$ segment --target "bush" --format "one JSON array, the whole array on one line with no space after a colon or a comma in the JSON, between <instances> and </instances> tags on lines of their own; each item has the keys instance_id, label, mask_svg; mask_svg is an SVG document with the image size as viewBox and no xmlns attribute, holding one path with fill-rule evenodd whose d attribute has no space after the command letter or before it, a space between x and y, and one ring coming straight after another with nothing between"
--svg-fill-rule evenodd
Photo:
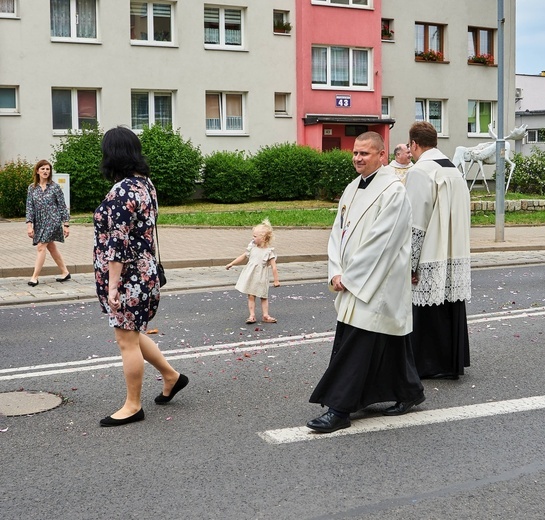
<instances>
[{"instance_id":1,"label":"bush","mask_svg":"<svg viewBox=\"0 0 545 520\"><path fill-rule=\"evenodd\" d=\"M513 160L515 167L509 189L514 192L545 195L545 151L538 148L534 147L530 156L524 156L518 153L515 154ZM505 179L507 180L509 172L509 164L506 163Z\"/></svg>"},{"instance_id":2,"label":"bush","mask_svg":"<svg viewBox=\"0 0 545 520\"><path fill-rule=\"evenodd\" d=\"M151 170L151 178L156 188L160 204L167 205L178 205L191 198L196 188L196 182L199 178L203 160L200 148L192 146L191 141L184 141L181 136L170 127L164 128L158 123L149 128L145 128L140 136L143 152L147 159Z\"/></svg>"},{"instance_id":3,"label":"bush","mask_svg":"<svg viewBox=\"0 0 545 520\"><path fill-rule=\"evenodd\" d=\"M26 199L28 187L32 182L33 165L22 159L16 161L7 163L0 169L0 216L7 218L20 217L24 217L26 213Z\"/></svg>"},{"instance_id":4,"label":"bush","mask_svg":"<svg viewBox=\"0 0 545 520\"><path fill-rule=\"evenodd\" d=\"M318 188L320 165L320 152L307 146L299 146L295 144L285 143L262 147L253 158L261 178L261 187L265 198L269 200L290 200L315 198Z\"/></svg>"},{"instance_id":5,"label":"bush","mask_svg":"<svg viewBox=\"0 0 545 520\"><path fill-rule=\"evenodd\" d=\"M52 159L53 167L56 173L66 173L70 175L70 203L71 211L94 211L104 198L105 194L110 190L111 185L103 176L100 169L100 165L102 158L101 145L103 133L99 128L88 128L76 133L69 133L54 150Z\"/></svg>"},{"instance_id":6,"label":"bush","mask_svg":"<svg viewBox=\"0 0 545 520\"><path fill-rule=\"evenodd\" d=\"M346 186L358 175L354 168L352 160L352 154L350 151L334 149L334 150L321 153L320 182L319 180L320 194L322 198L333 200L340 197Z\"/></svg>"},{"instance_id":7,"label":"bush","mask_svg":"<svg viewBox=\"0 0 545 520\"><path fill-rule=\"evenodd\" d=\"M225 151L211 154L205 159L203 188L205 197L211 201L223 203L242 203L259 196L258 188L259 180L259 173L252 160L246 157L244 152L233 152Z\"/></svg>"}]
</instances>

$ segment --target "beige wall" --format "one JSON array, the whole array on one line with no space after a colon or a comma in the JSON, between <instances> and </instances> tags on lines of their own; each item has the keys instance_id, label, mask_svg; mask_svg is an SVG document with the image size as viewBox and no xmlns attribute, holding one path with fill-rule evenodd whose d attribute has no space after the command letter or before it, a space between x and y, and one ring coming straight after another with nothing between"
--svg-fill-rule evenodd
<instances>
[{"instance_id":1,"label":"beige wall","mask_svg":"<svg viewBox=\"0 0 545 520\"><path fill-rule=\"evenodd\" d=\"M51 87L99 88L99 118L101 127L106 129L119 124L130 125L130 89L165 89L174 91L174 127L180 127L183 138L190 139L206 154L216 150L257 150L262 144L296 140L295 118L274 118L274 92L291 92L291 107L295 107L295 36L274 35L272 29L272 5L267 2L266 9L249 0L235 3L238 7L246 7L246 51L204 50L203 37L203 9L205 2L196 0L174 2L176 19L175 48L163 48L131 45L129 37L129 0L101 0L99 6L99 44L63 43L51 42L49 2L45 0L24 0L19 2L19 19L0 19L0 48L11 50L0 54L0 85L19 86L20 116L0 116L0 163L20 156L30 161L51 156L52 147L61 140L52 133ZM205 94L207 90L247 92L246 118L248 136L210 137L205 134ZM274 8L289 11L295 16L293 0L275 0ZM233 5L233 2L213 1L213 5Z\"/></svg>"},{"instance_id":2,"label":"beige wall","mask_svg":"<svg viewBox=\"0 0 545 520\"><path fill-rule=\"evenodd\" d=\"M471 146L490 140L490 136L468 137L467 128L467 104L470 99L497 101L497 67L467 65L467 26L497 28L497 0L459 0L455 2L442 2L439 9L437 0L421 0L410 2L409 9L406 0L382 0L383 18L394 19L395 42L383 42L383 96L392 97L391 116L398 121L392 130L390 143L394 146L398 143L407 141L409 128L414 120L416 98L447 100L444 122L446 126L445 136L440 138L438 146L445 154L452 158L456 146ZM504 117L507 134L514 126L515 70L515 0L505 0L505 107ZM414 62L414 27L416 21L446 25L445 42L445 63ZM494 47L497 60L498 49L496 40Z\"/></svg>"}]
</instances>

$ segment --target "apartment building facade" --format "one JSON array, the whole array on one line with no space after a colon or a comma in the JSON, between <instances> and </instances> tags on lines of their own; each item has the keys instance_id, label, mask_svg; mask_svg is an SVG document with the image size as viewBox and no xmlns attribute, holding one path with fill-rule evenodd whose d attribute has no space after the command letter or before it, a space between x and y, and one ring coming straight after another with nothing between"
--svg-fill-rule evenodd
<instances>
[{"instance_id":1,"label":"apartment building facade","mask_svg":"<svg viewBox=\"0 0 545 520\"><path fill-rule=\"evenodd\" d=\"M409 125L420 118L434 123L440 136L439 147L451 157L457 145L470 146L490 139L487 126L497 121L497 27L496 0L444 2L420 0L407 4L406 0L219 0L212 2L197 0L0 0L0 48L8 51L0 53L0 164L20 156L30 161L49 156L64 134L88 124L99 124L103 130L122 123L137 132L150 123L170 124L206 154L218 150L258 150L261 146L295 141L322 150L352 147L354 136L367 129L382 133L391 152L397 142L406 142ZM514 72L515 0L505 0L505 113L507 130L514 126L515 77ZM487 55L486 62L473 63L470 57Z\"/></svg>"},{"instance_id":2,"label":"apartment building facade","mask_svg":"<svg viewBox=\"0 0 545 520\"><path fill-rule=\"evenodd\" d=\"M516 151L525 155L530 155L534 148L545 150L545 100L544 96L545 88L545 70L538 75L528 75L520 74L516 75L515 119L516 126L527 125L527 133L524 139L516 142Z\"/></svg>"}]
</instances>

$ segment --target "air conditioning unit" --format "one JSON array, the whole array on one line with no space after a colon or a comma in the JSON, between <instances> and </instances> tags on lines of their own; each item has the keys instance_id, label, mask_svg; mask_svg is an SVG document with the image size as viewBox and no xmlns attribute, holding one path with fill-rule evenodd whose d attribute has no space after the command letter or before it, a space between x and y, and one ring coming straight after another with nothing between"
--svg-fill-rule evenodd
<instances>
[{"instance_id":1,"label":"air conditioning unit","mask_svg":"<svg viewBox=\"0 0 545 520\"><path fill-rule=\"evenodd\" d=\"M520 99L522 99L523 95L523 89L521 88L515 88L515 98Z\"/></svg>"}]
</instances>

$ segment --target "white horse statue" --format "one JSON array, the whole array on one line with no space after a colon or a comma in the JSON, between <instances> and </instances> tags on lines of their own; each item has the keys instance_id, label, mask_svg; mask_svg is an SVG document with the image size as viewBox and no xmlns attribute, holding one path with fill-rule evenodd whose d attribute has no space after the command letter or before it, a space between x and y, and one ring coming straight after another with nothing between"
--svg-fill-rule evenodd
<instances>
[{"instance_id":1,"label":"white horse statue","mask_svg":"<svg viewBox=\"0 0 545 520\"><path fill-rule=\"evenodd\" d=\"M484 172L484 164L496 164L496 144L497 136L492 129L492 125L488 124L489 133L496 141L481 143L473 147L464 147L462 146L456 147L454 156L452 161L455 166L460 168L465 179L474 163L478 164L479 169L470 187L471 190L480 173L481 173L487 192L490 193ZM510 169L506 186L505 191L507 191L515 166L510 157L511 153L511 146L507 139L517 140L522 139L526 133L527 125L523 125L514 129L508 136L504 137L505 141L505 161L510 165ZM469 162L469 166L465 165Z\"/></svg>"}]
</instances>

